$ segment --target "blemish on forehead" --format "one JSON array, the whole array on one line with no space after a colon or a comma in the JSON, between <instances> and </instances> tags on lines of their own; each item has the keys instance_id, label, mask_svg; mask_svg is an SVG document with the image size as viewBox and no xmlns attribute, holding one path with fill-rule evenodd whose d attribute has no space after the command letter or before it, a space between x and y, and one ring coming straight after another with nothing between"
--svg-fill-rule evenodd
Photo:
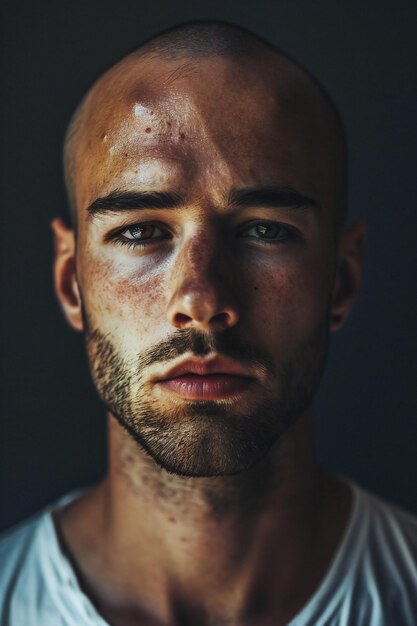
<instances>
[{"instance_id":1,"label":"blemish on forehead","mask_svg":"<svg viewBox=\"0 0 417 626\"><path fill-rule=\"evenodd\" d=\"M135 103L134 107L133 108L134 115L137 117L142 117L148 115L152 115L154 111L149 111L149 109L145 106L139 103Z\"/></svg>"},{"instance_id":2,"label":"blemish on forehead","mask_svg":"<svg viewBox=\"0 0 417 626\"><path fill-rule=\"evenodd\" d=\"M104 151L109 162L109 167L114 167L114 159L121 158L120 164L127 161L133 165L134 160L140 161L142 173L145 159L162 157L163 159L184 161L190 148L189 144L190 136L188 129L188 121L192 112L188 104L180 101L181 109L179 114L177 110L177 99L173 96L150 103L145 98L146 94L136 94L134 99L129 101L110 115L107 120L100 120L101 124L97 130L96 140Z\"/></svg>"}]
</instances>

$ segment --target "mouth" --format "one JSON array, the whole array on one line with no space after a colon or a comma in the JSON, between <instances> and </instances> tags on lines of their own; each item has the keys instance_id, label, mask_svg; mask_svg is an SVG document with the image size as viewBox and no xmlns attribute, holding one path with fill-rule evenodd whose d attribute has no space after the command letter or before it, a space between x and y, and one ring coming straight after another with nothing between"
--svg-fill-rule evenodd
<instances>
[{"instance_id":1,"label":"mouth","mask_svg":"<svg viewBox=\"0 0 417 626\"><path fill-rule=\"evenodd\" d=\"M189 400L221 400L245 392L254 384L255 378L248 373L238 363L217 359L213 359L209 361L188 361L173 368L156 382L165 392L172 393Z\"/></svg>"}]
</instances>

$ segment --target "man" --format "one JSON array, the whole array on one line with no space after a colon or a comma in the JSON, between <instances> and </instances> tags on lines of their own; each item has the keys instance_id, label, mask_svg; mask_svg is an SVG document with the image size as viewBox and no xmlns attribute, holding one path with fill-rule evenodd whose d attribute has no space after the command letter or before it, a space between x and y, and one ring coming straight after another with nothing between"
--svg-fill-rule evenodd
<instances>
[{"instance_id":1,"label":"man","mask_svg":"<svg viewBox=\"0 0 417 626\"><path fill-rule=\"evenodd\" d=\"M1 544L2 625L257 625L411 625L417 621L417 521L315 465L310 407L325 364L329 333L342 327L356 298L360 280L364 224L345 229L346 157L343 128L335 107L316 81L286 56L248 32L222 23L193 23L160 34L110 69L90 90L72 118L65 144L65 171L72 215L71 228L58 218L52 224L56 245L55 288L64 313L73 329L84 332L93 381L107 410L109 429L109 473L98 485L67 497L5 536Z\"/></svg>"}]
</instances>

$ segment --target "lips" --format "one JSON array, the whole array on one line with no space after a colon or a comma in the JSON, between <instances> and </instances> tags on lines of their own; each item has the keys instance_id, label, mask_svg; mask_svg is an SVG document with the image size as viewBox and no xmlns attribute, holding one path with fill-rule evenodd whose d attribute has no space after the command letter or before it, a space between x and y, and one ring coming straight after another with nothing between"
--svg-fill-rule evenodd
<instances>
[{"instance_id":1,"label":"lips","mask_svg":"<svg viewBox=\"0 0 417 626\"><path fill-rule=\"evenodd\" d=\"M254 383L254 378L239 364L230 360L216 358L208 361L189 360L174 367L156 381L162 389L188 399L201 400L210 400L226 398L246 391Z\"/></svg>"}]
</instances>

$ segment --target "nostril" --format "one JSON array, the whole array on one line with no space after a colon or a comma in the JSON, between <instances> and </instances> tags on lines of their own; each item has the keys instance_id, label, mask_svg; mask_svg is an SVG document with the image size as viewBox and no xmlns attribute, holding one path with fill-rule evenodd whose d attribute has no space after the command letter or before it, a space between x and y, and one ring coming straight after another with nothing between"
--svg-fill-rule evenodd
<instances>
[{"instance_id":1,"label":"nostril","mask_svg":"<svg viewBox=\"0 0 417 626\"><path fill-rule=\"evenodd\" d=\"M213 316L210 321L213 323L223 324L221 325L228 324L230 316L227 312L222 312Z\"/></svg>"},{"instance_id":2,"label":"nostril","mask_svg":"<svg viewBox=\"0 0 417 626\"><path fill-rule=\"evenodd\" d=\"M191 317L181 313L177 313L175 316L175 323L178 325L182 326L190 322L191 321Z\"/></svg>"},{"instance_id":3,"label":"nostril","mask_svg":"<svg viewBox=\"0 0 417 626\"><path fill-rule=\"evenodd\" d=\"M220 313L218 313L211 318L210 323L213 326L221 328L229 328L235 324L238 320L238 316L233 314L228 311L223 311Z\"/></svg>"}]
</instances>

